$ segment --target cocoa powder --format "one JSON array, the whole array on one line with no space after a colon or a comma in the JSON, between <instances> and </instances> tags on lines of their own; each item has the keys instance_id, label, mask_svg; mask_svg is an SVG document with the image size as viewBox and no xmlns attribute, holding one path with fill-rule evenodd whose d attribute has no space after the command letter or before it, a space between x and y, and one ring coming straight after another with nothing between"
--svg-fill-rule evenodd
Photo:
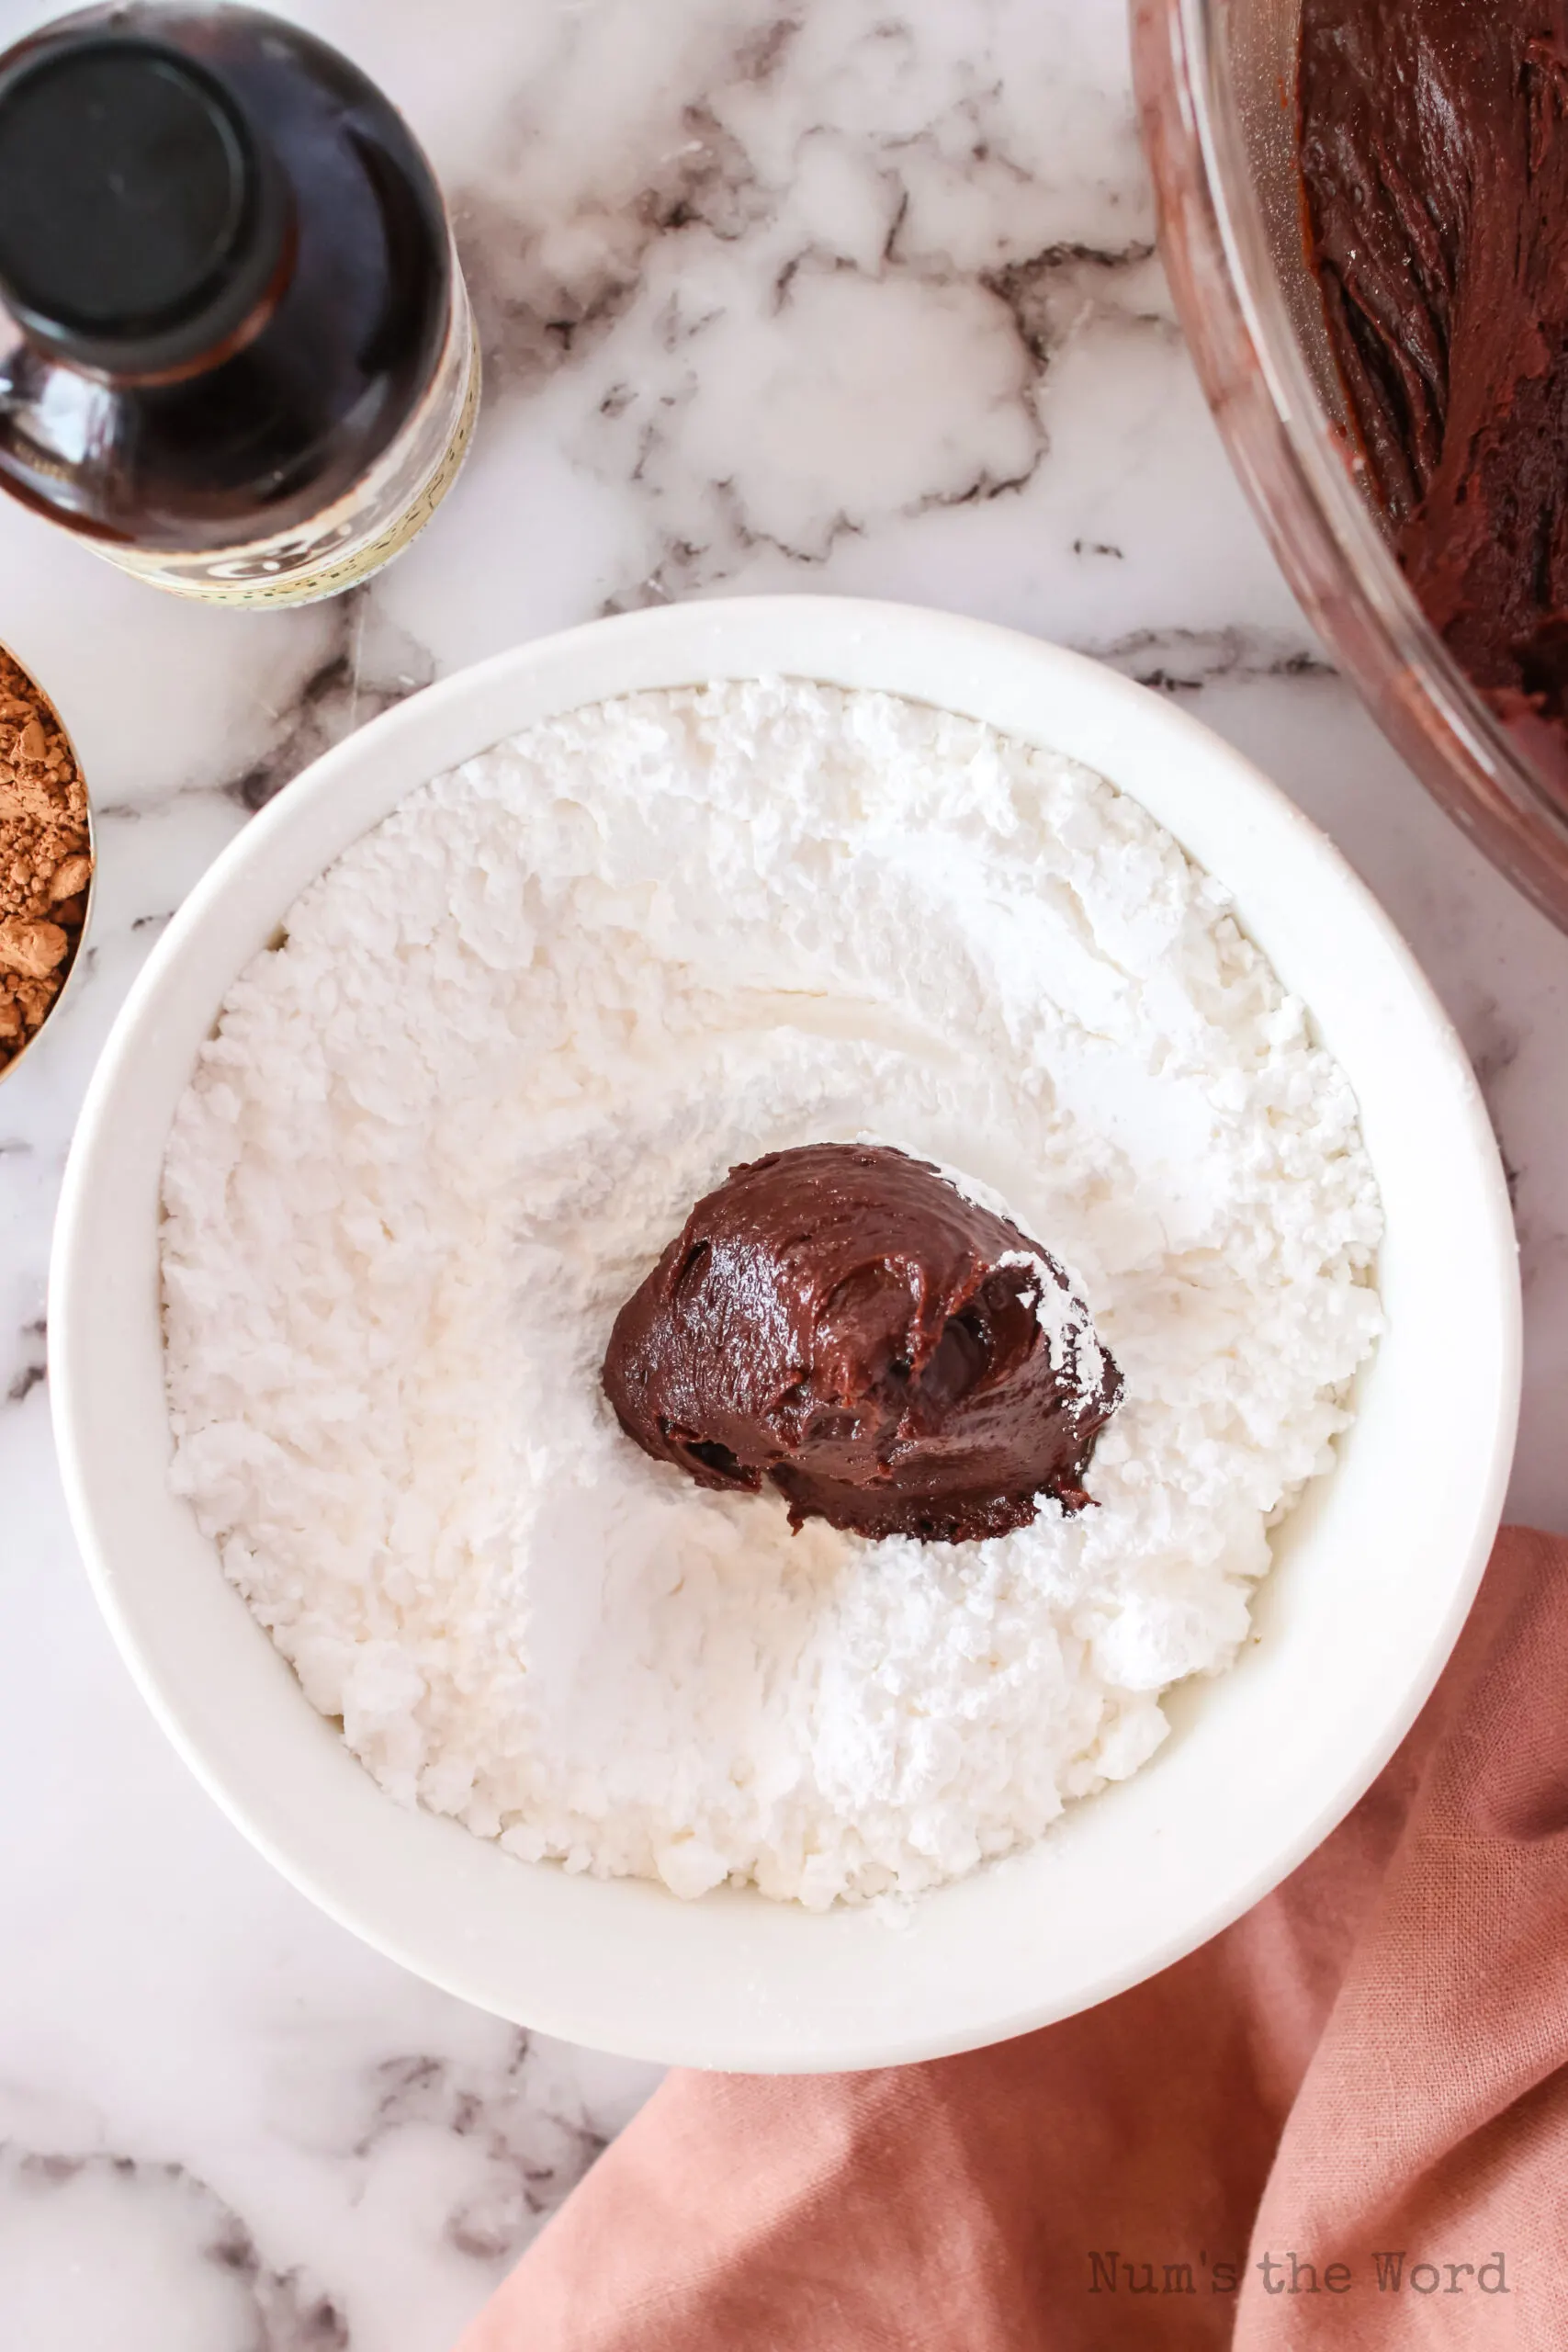
<instances>
[{"instance_id":1,"label":"cocoa powder","mask_svg":"<svg viewBox=\"0 0 1568 2352\"><path fill-rule=\"evenodd\" d=\"M0 1076L28 1043L62 989L81 937L92 870L86 795L76 763L52 710L20 667L0 649Z\"/></svg>"}]
</instances>

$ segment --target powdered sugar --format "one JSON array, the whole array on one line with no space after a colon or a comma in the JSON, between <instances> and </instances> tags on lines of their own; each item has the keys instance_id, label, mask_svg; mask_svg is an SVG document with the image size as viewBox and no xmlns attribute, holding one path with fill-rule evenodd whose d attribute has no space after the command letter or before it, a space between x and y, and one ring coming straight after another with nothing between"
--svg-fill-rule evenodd
<instances>
[{"instance_id":1,"label":"powdered sugar","mask_svg":"<svg viewBox=\"0 0 1568 2352\"><path fill-rule=\"evenodd\" d=\"M1138 1768L1164 1736L1159 1690L1234 1655L1272 1519L1330 1459L1346 1384L1375 1340L1378 1204L1348 1088L1207 878L1134 803L1070 763L889 697L773 681L636 696L541 727L420 790L303 896L283 944L241 976L177 1114L165 1170L164 1283L175 1482L310 1696L388 1788L568 1867L654 1874L691 1895L730 1875L806 1902L919 1891L1040 1835L1068 1800ZM597 1382L610 1321L696 1200L735 1162L788 1145L866 1135L938 1161L1062 1259L1128 1384L1087 1481L1100 1508L976 1545L872 1544L810 1521L792 1539L781 1500L703 1492L623 1437ZM1042 1320L1067 1304L1043 1283Z\"/></svg>"},{"instance_id":2,"label":"powdered sugar","mask_svg":"<svg viewBox=\"0 0 1568 2352\"><path fill-rule=\"evenodd\" d=\"M1017 1266L1032 1269L1037 1281L1032 1300L1037 1323L1046 1335L1047 1358L1053 1369L1071 1381L1075 1394L1069 1410L1080 1420L1096 1408L1104 1384L1104 1360L1086 1303L1057 1277L1044 1261L1030 1252L1005 1252L996 1261L998 1268Z\"/></svg>"}]
</instances>

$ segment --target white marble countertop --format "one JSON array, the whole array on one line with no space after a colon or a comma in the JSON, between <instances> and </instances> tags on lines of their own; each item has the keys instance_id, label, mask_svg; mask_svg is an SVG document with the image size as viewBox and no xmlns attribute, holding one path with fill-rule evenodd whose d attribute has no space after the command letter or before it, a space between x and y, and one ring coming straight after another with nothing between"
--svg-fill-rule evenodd
<instances>
[{"instance_id":1,"label":"white marble countertop","mask_svg":"<svg viewBox=\"0 0 1568 2352\"><path fill-rule=\"evenodd\" d=\"M290 616L204 613L133 585L6 503L0 514L0 635L39 673L78 738L102 817L101 898L86 984L0 1100L0 2344L40 2352L439 2352L651 2081L649 2071L525 2037L419 1984L321 1918L231 1831L164 1743L97 1623L63 1515L47 1421L45 1272L51 1217L77 1101L126 984L184 891L256 807L325 744L426 680L530 635L654 598L818 587L952 605L1093 650L1173 695L1260 761L1333 835L1404 926L1471 1046L1514 1175L1526 1272L1529 1364L1514 1512L1568 1530L1568 944L1496 878L1435 810L1320 657L1235 488L1170 316L1131 117L1121 0L314 0L291 11L354 51L411 116L451 192L487 346L488 397L471 464L427 537L366 593ZM5 40L51 11L0 0Z\"/></svg>"}]
</instances>

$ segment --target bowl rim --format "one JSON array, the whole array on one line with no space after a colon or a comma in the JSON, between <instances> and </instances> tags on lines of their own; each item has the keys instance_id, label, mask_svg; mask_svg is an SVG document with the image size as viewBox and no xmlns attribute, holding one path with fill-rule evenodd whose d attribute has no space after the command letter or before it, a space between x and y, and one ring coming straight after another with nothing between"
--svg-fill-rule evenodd
<instances>
[{"instance_id":1,"label":"bowl rim","mask_svg":"<svg viewBox=\"0 0 1568 2352\"><path fill-rule=\"evenodd\" d=\"M995 626L908 605L788 596L698 602L615 616L513 649L422 691L321 756L219 855L166 928L127 1000L95 1072L66 1171L51 1272L51 1406L69 1511L99 1606L137 1683L175 1747L237 1827L310 1900L378 1950L462 1998L529 2027L637 2058L751 2071L818 2071L919 2060L1005 2039L1111 1996L1177 1960L1247 1909L1333 1828L1386 1762L1424 1703L1468 1612L1499 1522L1517 1419L1521 1350L1517 1250L1500 1159L1470 1065L1429 985L1387 916L1337 852L1279 789L1189 714L1089 658ZM198 1692L177 1651L189 1634L146 1602L146 1571L132 1560L118 1464L103 1451L133 1407L168 1446L164 1396L128 1400L108 1361L120 1305L103 1233L126 1179L128 1140L140 1117L136 1058L178 997L182 971L198 948L225 958L229 984L248 957L223 925L228 904L278 851L316 839L307 870L316 873L378 816L344 824L356 788L386 811L419 781L505 738L484 712L515 705L535 718L651 684L784 673L898 692L1047 744L1055 732L1021 716L1054 695L1082 714L1068 751L1141 799L1118 761L1199 761L1215 791L1227 783L1226 827L1292 860L1302 897L1327 889L1349 933L1368 940L1425 1041L1473 1208L1479 1360L1491 1384L1458 1479L1458 1507L1440 1521L1438 1561L1423 1566L1420 1639L1372 1725L1348 1723L1328 1781L1295 1804L1288 1834L1264 1838L1199 1898L1172 1898L1173 1917L1064 1986L1036 1991L1030 1973L960 2013L938 1986L912 2022L888 1996L817 2016L766 1976L781 1938L759 1915L789 1913L852 1955L846 1966L886 1970L888 1944L862 1959L868 1913L811 1915L726 1890L692 1907L644 1882L571 1880L556 1866L519 1864L451 1822L396 1806L315 1713L205 1546L201 1606L237 1611L290 1697L289 1760L309 1774L351 1771L341 1786L345 1841L329 1868L251 1753L237 1749L232 1695ZM654 1991L581 1954L565 1975L539 1935L518 1990L480 1935L481 1854L564 1889L590 1887L601 1939L661 1936L649 1903L694 1915L713 1905L728 1921L721 1936L750 1956L734 1987L705 1985L700 2009L668 1969ZM353 1839L390 1840L389 1810L411 1853L473 1894L472 1923L437 1914L411 1925ZM627 680L588 695L548 686L597 661ZM1096 1818L1150 1778L1147 1770L1066 1816ZM1000 1874L985 1871L919 1901L941 1905ZM1310 1521L1329 1478L1289 1524ZM546 1922L562 1915L530 1880ZM379 777L400 763L404 777L389 794ZM206 994L191 1015L210 1023L214 1000ZM778 650L817 646L815 661ZM940 692L900 683L931 676Z\"/></svg>"},{"instance_id":2,"label":"bowl rim","mask_svg":"<svg viewBox=\"0 0 1568 2352\"><path fill-rule=\"evenodd\" d=\"M1216 0L1131 0L1134 75L1145 148L1156 185L1161 252L1183 331L1229 458L1292 592L1386 733L1434 797L1506 877L1560 928L1568 928L1568 798L1555 797L1469 680L1416 598L1357 484L1353 444L1328 415L1305 361L1278 283L1261 209L1240 158L1246 143L1217 30Z\"/></svg>"}]
</instances>

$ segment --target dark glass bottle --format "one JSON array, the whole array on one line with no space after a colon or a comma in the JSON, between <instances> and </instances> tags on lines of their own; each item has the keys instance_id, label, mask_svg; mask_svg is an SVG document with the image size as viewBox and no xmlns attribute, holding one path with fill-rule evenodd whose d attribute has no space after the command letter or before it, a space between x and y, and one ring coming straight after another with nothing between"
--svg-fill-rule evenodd
<instances>
[{"instance_id":1,"label":"dark glass bottle","mask_svg":"<svg viewBox=\"0 0 1568 2352\"><path fill-rule=\"evenodd\" d=\"M470 314L437 184L404 121L357 67L322 42L258 9L141 4L88 9L38 30L0 58L0 485L141 577L189 596L237 605L299 603L335 593L388 560L420 529L458 470L478 404L479 364Z\"/></svg>"}]
</instances>

